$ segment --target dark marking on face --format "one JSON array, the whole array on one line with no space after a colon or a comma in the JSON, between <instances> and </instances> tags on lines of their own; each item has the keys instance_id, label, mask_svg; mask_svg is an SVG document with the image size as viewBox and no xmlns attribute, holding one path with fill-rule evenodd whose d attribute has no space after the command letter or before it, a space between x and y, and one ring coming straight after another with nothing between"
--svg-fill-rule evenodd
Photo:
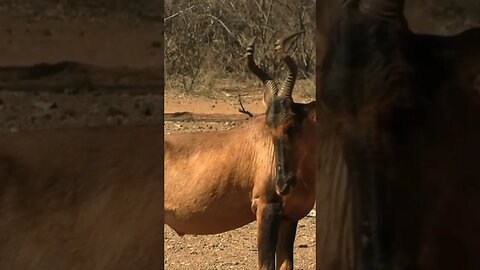
<instances>
[{"instance_id":1,"label":"dark marking on face","mask_svg":"<svg viewBox=\"0 0 480 270\"><path fill-rule=\"evenodd\" d=\"M275 168L276 176L275 181L277 194L282 196L288 194L296 184L295 171L294 163L292 159L294 159L295 143L296 136L302 132L304 120L308 115L308 106L294 103L292 99L275 96L273 96L268 105L266 117L266 124L270 129L274 146L275 164Z\"/></svg>"},{"instance_id":2,"label":"dark marking on face","mask_svg":"<svg viewBox=\"0 0 480 270\"><path fill-rule=\"evenodd\" d=\"M304 104L300 104L294 103L291 98L284 98L275 96L270 99L266 115L266 123L269 128L274 131L274 136L281 136L284 134L289 135L293 135L294 132L299 131L299 127L308 115L308 107Z\"/></svg>"},{"instance_id":3,"label":"dark marking on face","mask_svg":"<svg viewBox=\"0 0 480 270\"><path fill-rule=\"evenodd\" d=\"M288 123L288 122L293 116L292 108L293 100L289 98L285 98L274 96L270 100L267 110L266 119L266 123L269 128L275 129L279 127Z\"/></svg>"}]
</instances>

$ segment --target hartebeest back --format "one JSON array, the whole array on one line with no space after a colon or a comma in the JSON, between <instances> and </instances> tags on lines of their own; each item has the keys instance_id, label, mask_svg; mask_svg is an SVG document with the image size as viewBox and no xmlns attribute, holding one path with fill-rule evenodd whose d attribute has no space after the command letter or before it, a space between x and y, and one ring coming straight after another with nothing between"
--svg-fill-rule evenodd
<instances>
[{"instance_id":1,"label":"hartebeest back","mask_svg":"<svg viewBox=\"0 0 480 270\"><path fill-rule=\"evenodd\" d=\"M315 200L315 170L316 158L314 142L315 134L315 107L314 102L307 104L293 103L292 93L296 77L297 68L291 57L285 52L284 43L300 33L295 33L277 42L276 51L289 67L289 74L282 87L278 89L271 77L256 65L253 57L254 45L252 40L247 50L247 64L250 69L267 87L264 97L264 102L267 106L267 113L253 118L250 122L242 126L224 131L165 135L165 222L180 234L208 234L219 233L234 229L256 220L258 229L259 269L293 269L293 246L296 230L297 221L307 215L313 207Z\"/></svg>"},{"instance_id":2,"label":"hartebeest back","mask_svg":"<svg viewBox=\"0 0 480 270\"><path fill-rule=\"evenodd\" d=\"M480 94L475 90L474 79L480 75L480 29L472 29L451 37L414 34L410 31L404 17L402 0L348 0L340 2L338 16L330 20L332 28L327 31L327 49L322 65L320 97L321 112L318 116L322 126L319 136L320 150L319 190L317 205L320 220L324 221L318 227L319 256L317 269L480 269L480 210L480 179L478 171L478 154L480 150Z\"/></svg>"}]
</instances>

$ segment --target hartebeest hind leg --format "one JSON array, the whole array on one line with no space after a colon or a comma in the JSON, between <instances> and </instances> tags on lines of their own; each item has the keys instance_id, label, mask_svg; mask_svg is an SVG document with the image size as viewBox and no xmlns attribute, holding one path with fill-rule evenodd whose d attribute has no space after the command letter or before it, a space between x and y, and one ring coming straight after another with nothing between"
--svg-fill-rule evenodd
<instances>
[{"instance_id":1,"label":"hartebeest hind leg","mask_svg":"<svg viewBox=\"0 0 480 270\"><path fill-rule=\"evenodd\" d=\"M258 259L259 269L264 270L275 270L275 255L281 219L281 203L258 203L256 212L257 222L257 227L258 235L257 233L258 255L259 253Z\"/></svg>"},{"instance_id":2,"label":"hartebeest hind leg","mask_svg":"<svg viewBox=\"0 0 480 270\"><path fill-rule=\"evenodd\" d=\"M277 269L282 270L293 270L293 252L294 244L296 233L297 225L298 221L291 221L283 219L280 223L278 238L276 250L277 260Z\"/></svg>"}]
</instances>

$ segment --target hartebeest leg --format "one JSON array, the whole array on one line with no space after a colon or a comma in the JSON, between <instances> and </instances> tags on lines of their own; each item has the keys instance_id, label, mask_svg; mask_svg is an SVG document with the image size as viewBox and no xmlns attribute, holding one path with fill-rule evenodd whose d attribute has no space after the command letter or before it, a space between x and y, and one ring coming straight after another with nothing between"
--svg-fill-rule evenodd
<instances>
[{"instance_id":1,"label":"hartebeest leg","mask_svg":"<svg viewBox=\"0 0 480 270\"><path fill-rule=\"evenodd\" d=\"M278 240L276 249L277 257L277 269L282 270L293 270L293 252L294 244L296 233L297 225L297 221L281 220L279 230Z\"/></svg>"},{"instance_id":2,"label":"hartebeest leg","mask_svg":"<svg viewBox=\"0 0 480 270\"><path fill-rule=\"evenodd\" d=\"M259 269L264 270L275 270L275 254L277 242L280 223L281 209L281 203L259 203L256 214L257 220L257 229L258 233L257 240L258 249Z\"/></svg>"}]
</instances>

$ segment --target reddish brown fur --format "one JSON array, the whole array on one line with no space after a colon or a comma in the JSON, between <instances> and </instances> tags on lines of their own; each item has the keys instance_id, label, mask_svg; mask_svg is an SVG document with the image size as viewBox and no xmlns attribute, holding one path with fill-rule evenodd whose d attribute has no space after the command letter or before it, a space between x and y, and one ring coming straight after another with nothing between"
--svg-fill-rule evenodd
<instances>
[{"instance_id":1,"label":"reddish brown fur","mask_svg":"<svg viewBox=\"0 0 480 270\"><path fill-rule=\"evenodd\" d=\"M126 127L119 127L23 132L0 136L0 263L2 269L89 269L161 269L163 265L162 190L162 128L155 126Z\"/></svg>"},{"instance_id":2,"label":"reddish brown fur","mask_svg":"<svg viewBox=\"0 0 480 270\"><path fill-rule=\"evenodd\" d=\"M337 56L323 61L322 88L319 92L320 102L319 120L323 128L319 131L320 159L317 201L320 224L317 228L318 253L317 262L318 269L435 269L480 269L480 236L478 232L480 217L478 209L480 202L480 179L478 175L478 161L480 129L480 94L475 90L474 79L480 72L480 29L472 29L451 37L420 35L411 32L402 22L401 13L390 17L387 23L376 11L374 16L355 11L356 5L352 5L349 13L343 9L343 17L327 20L341 29L334 32L325 31L330 39L327 56ZM368 208L355 201L360 197L366 198L375 196L381 207L376 209ZM369 185L372 178L379 184L373 193L362 193L361 185ZM379 215L370 219L371 223L358 224L359 213ZM370 252L360 253L370 239L380 244ZM381 50L393 53L385 58L370 62ZM388 2L398 4L404 1L370 1L380 4ZM354 66L345 59L357 59ZM362 96L368 91L379 95ZM349 104L354 110L342 110ZM332 88L335 82L344 87ZM397 69L388 67L402 67L404 74ZM390 84L392 77L401 79ZM364 156L373 158L365 160Z\"/></svg>"}]
</instances>

